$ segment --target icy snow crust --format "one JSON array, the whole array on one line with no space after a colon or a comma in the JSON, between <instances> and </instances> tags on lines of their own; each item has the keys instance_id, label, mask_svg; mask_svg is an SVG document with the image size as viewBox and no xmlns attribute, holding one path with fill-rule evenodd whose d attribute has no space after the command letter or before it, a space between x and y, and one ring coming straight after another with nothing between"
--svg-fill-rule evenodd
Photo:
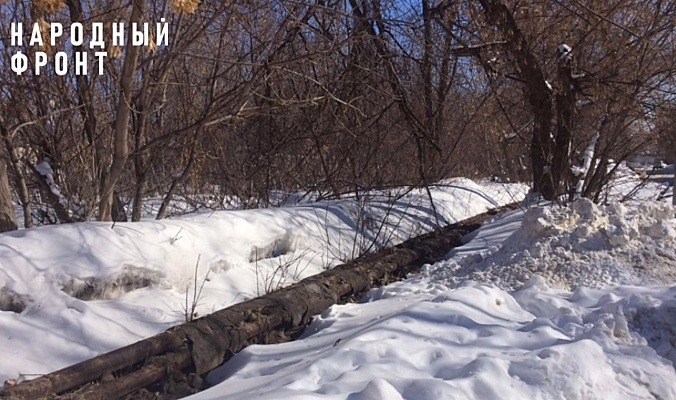
<instances>
[{"instance_id":1,"label":"icy snow crust","mask_svg":"<svg viewBox=\"0 0 676 400\"><path fill-rule=\"evenodd\" d=\"M676 223L672 206L664 203L646 202L635 208L628 208L618 203L600 207L587 199L576 200L570 207L553 206L528 208L525 212L519 210L503 218L519 218L523 221L521 227L505 240L501 247L489 246L483 251L474 252L464 257L451 259L425 268L423 274L433 280L453 286L469 279L481 282L490 282L506 290L513 290L521 287L535 274L540 275L548 286L568 290L581 286L596 288L620 284L666 284L676 282Z\"/></svg>"}]
</instances>

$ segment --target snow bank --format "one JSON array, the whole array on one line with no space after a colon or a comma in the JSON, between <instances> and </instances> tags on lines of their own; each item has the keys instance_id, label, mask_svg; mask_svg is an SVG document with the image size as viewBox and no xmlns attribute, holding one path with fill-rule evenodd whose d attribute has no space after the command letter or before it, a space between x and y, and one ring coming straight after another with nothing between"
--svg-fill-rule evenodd
<instances>
[{"instance_id":1,"label":"snow bank","mask_svg":"<svg viewBox=\"0 0 676 400\"><path fill-rule=\"evenodd\" d=\"M676 376L669 362L657 354L633 328L637 314L644 316L644 329L665 332L658 316L648 317L650 307L671 307L676 297L676 288L664 289L623 288L612 290L579 289L567 299L545 288L542 281L512 294L492 286L474 284L452 289L425 280L411 280L372 291L368 303L335 306L316 318L300 341L272 346L250 346L208 377L213 382L227 381L189 398L193 400L230 399L345 399L349 400L412 399L420 400L457 399L633 399L676 398L676 390L672 384Z\"/></svg>"},{"instance_id":2,"label":"snow bank","mask_svg":"<svg viewBox=\"0 0 676 400\"><path fill-rule=\"evenodd\" d=\"M319 399L344 400L409 399L575 399L596 400L675 399L676 326L675 245L673 208L665 204L646 203L638 207L599 206L582 199L567 208L555 206L536 207L499 216L466 239L468 243L450 253L449 260L426 267L423 274L369 292L365 303L334 306L316 318L300 340L287 344L248 347L207 377L213 387L194 396L190 400L233 399Z\"/></svg>"},{"instance_id":3,"label":"snow bank","mask_svg":"<svg viewBox=\"0 0 676 400\"><path fill-rule=\"evenodd\" d=\"M315 318L299 341L277 345L248 347L207 377L213 386L189 399L327 399L331 400L432 399L576 399L595 400L676 399L676 358L676 223L672 206L642 201L600 207L581 199L568 207L536 207L499 216L465 239L466 244L450 253L448 260L426 267L423 274L369 292L364 303L335 306ZM27 230L0 236L0 341L0 379L33 377L154 334L185 319L182 308L194 277L196 260L200 257L199 281L206 284L197 308L200 314L252 297L268 282L285 284L322 270L329 261L350 255L364 245L400 241L442 222L453 222L494 205L513 201L524 194L523 187L510 187L454 179L434 189L436 217L424 192L410 192L395 199L380 192L367 199L301 204L297 207L206 214L139 224L83 224ZM655 198L660 189L650 183L637 193L636 199ZM635 177L626 174L620 197L637 187ZM281 265L295 266L279 275Z\"/></svg>"},{"instance_id":4,"label":"snow bank","mask_svg":"<svg viewBox=\"0 0 676 400\"><path fill-rule=\"evenodd\" d=\"M534 207L524 211L515 211L510 218L523 219L521 226L508 237L500 247L490 245L482 252L472 252L464 257L426 267L423 274L429 278L453 286L469 279L481 282L491 282L507 290L519 289L535 274L542 276L548 286L563 289L572 289L578 286L599 287L621 284L670 284L676 281L676 223L672 206L664 203L646 202L635 208L628 208L620 204L598 206L586 199L579 199L569 207L548 206Z\"/></svg>"},{"instance_id":5,"label":"snow bank","mask_svg":"<svg viewBox=\"0 0 676 400\"><path fill-rule=\"evenodd\" d=\"M292 283L368 251L402 241L435 228L437 222L451 223L485 211L497 204L518 201L528 189L523 185L502 185L458 179L445 182L432 190L435 207L431 207L427 193L422 190L401 190L398 196L382 193L363 193L359 200L353 198L302 204L294 207L201 213L163 220L113 224L93 222L41 227L0 234L0 380L30 377L55 370L153 335L190 318L206 314ZM189 315L195 303L195 315ZM199 296L195 293L204 284Z\"/></svg>"}]
</instances>

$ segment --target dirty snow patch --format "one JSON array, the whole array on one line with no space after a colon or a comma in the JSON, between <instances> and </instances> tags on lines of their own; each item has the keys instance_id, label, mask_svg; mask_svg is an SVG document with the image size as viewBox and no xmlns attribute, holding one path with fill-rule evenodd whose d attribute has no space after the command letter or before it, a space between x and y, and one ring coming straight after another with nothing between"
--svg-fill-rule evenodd
<instances>
[{"instance_id":1,"label":"dirty snow patch","mask_svg":"<svg viewBox=\"0 0 676 400\"><path fill-rule=\"evenodd\" d=\"M647 202L636 208L627 208L620 204L599 206L586 199L579 199L569 207L555 206L542 206L513 212L522 219L521 226L508 237L501 246L490 246L482 252L474 252L462 258L455 258L424 268L422 275L451 286L456 286L466 280L493 283L506 290L512 290L522 287L535 275L542 276L549 287L569 290L579 286L596 287L624 284L670 284L676 281L676 223L673 207L665 203Z\"/></svg>"}]
</instances>

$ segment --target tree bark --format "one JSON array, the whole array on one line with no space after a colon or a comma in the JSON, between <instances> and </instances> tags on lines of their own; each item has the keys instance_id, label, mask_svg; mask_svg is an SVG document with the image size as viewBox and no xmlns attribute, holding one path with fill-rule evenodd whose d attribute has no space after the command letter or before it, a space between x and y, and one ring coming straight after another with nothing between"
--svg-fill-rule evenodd
<instances>
[{"instance_id":1,"label":"tree bark","mask_svg":"<svg viewBox=\"0 0 676 400\"><path fill-rule=\"evenodd\" d=\"M0 232L4 232L16 230L18 227L14 210L9 182L6 153L4 146L0 146Z\"/></svg>"},{"instance_id":2,"label":"tree bark","mask_svg":"<svg viewBox=\"0 0 676 400\"><path fill-rule=\"evenodd\" d=\"M32 215L32 208L29 190L25 174L25 168L23 164L19 159L16 153L15 149L7 138L5 138L5 144L7 153L14 170L17 194L23 210L24 216L24 228L30 228L33 226Z\"/></svg>"},{"instance_id":3,"label":"tree bark","mask_svg":"<svg viewBox=\"0 0 676 400\"><path fill-rule=\"evenodd\" d=\"M132 207L132 215L131 222L139 222L141 219L143 211L143 198L147 185L147 173L139 170L138 166L136 169L137 173L136 178L136 186L134 192Z\"/></svg>"},{"instance_id":4,"label":"tree bark","mask_svg":"<svg viewBox=\"0 0 676 400\"><path fill-rule=\"evenodd\" d=\"M22 165L18 158L15 150L10 139L10 134L4 125L0 125L0 135L2 138L2 142L0 146L4 146L5 156L6 154L5 166L11 165L14 169L16 189L24 214L24 228L28 228L32 227L32 221L30 197ZM0 148L0 152L4 151Z\"/></svg>"},{"instance_id":5,"label":"tree bark","mask_svg":"<svg viewBox=\"0 0 676 400\"><path fill-rule=\"evenodd\" d=\"M561 194L568 184L572 175L570 168L570 156L574 115L575 95L572 88L572 75L571 65L572 61L568 56L563 59L559 60L558 71L558 88L556 96L556 133L552 164L552 180L556 194Z\"/></svg>"},{"instance_id":6,"label":"tree bark","mask_svg":"<svg viewBox=\"0 0 676 400\"><path fill-rule=\"evenodd\" d=\"M114 190L113 195L113 201L111 211L111 217L114 222L127 222L128 219L124 205L121 200L118 192Z\"/></svg>"},{"instance_id":7,"label":"tree bark","mask_svg":"<svg viewBox=\"0 0 676 400\"><path fill-rule=\"evenodd\" d=\"M132 222L140 222L142 214L143 199L147 186L149 169L151 161L146 158L152 159L152 156L146 157L141 150L146 131L146 121L148 113L145 110L145 103L143 99L145 96L142 95L138 102L137 109L139 109L139 115L137 119L134 134L134 149L135 155L133 158L136 183L133 196L132 207Z\"/></svg>"},{"instance_id":8,"label":"tree bark","mask_svg":"<svg viewBox=\"0 0 676 400\"><path fill-rule=\"evenodd\" d=\"M128 140L129 132L129 120L131 112L132 91L138 63L141 47L137 46L127 45L120 83L120 93L117 106L114 127L113 161L101 194L98 217L100 221L111 221L113 202L113 194L115 186L122 174L124 166L129 156ZM135 23L140 24L145 8L145 0L133 0L129 26Z\"/></svg>"},{"instance_id":9,"label":"tree bark","mask_svg":"<svg viewBox=\"0 0 676 400\"><path fill-rule=\"evenodd\" d=\"M499 0L479 0L489 22L497 26L506 41L506 45L514 57L520 72L520 77L524 80L526 96L534 116L533 129L530 152L533 181L533 188L547 200L554 200L557 195L556 184L552 176L552 141L549 135L552 135L553 105L552 93L546 82L544 73L531 50L528 42L519 29L509 9Z\"/></svg>"},{"instance_id":10,"label":"tree bark","mask_svg":"<svg viewBox=\"0 0 676 400\"><path fill-rule=\"evenodd\" d=\"M53 209L57 217L59 222L66 223L71 223L76 221L71 215L71 214L64 204L62 204L60 196L51 191L52 189L43 176L36 170L34 165L30 165L35 177L34 181L38 186L43 196L45 196L47 202Z\"/></svg>"}]
</instances>

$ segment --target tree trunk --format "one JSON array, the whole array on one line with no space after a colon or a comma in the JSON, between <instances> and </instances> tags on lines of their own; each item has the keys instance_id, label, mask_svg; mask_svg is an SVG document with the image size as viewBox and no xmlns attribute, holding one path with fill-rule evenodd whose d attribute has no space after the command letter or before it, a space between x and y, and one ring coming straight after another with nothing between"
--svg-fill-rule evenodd
<instances>
[{"instance_id":1,"label":"tree trunk","mask_svg":"<svg viewBox=\"0 0 676 400\"><path fill-rule=\"evenodd\" d=\"M14 210L9 182L6 153L4 146L0 146L0 232L4 232L16 230L18 228Z\"/></svg>"},{"instance_id":2,"label":"tree trunk","mask_svg":"<svg viewBox=\"0 0 676 400\"><path fill-rule=\"evenodd\" d=\"M127 45L125 51L125 58L120 83L120 92L116 112L114 127L113 161L101 194L98 217L100 221L111 221L112 213L114 188L122 174L124 166L129 156L129 150L128 145L130 109L133 85L136 73L141 47L137 46ZM140 24L145 8L145 0L132 0L132 10L128 26L134 23Z\"/></svg>"},{"instance_id":3,"label":"tree trunk","mask_svg":"<svg viewBox=\"0 0 676 400\"><path fill-rule=\"evenodd\" d=\"M78 109L82 119L83 131L83 137L93 150L93 163L92 180L90 185L96 185L97 189L96 194L100 195L103 191L104 185L108 178L111 153L107 145L105 140L107 132L98 128L97 115L94 105L95 89L91 87L92 81L85 75L76 75L75 80L77 93ZM67 0L66 5L68 6L71 23L84 23L82 0ZM95 210L94 209L87 212L87 214L83 219L88 220ZM82 51L84 46L74 46L73 51ZM114 8L122 6L115 4Z\"/></svg>"},{"instance_id":4,"label":"tree trunk","mask_svg":"<svg viewBox=\"0 0 676 400\"><path fill-rule=\"evenodd\" d=\"M559 61L558 72L558 88L556 96L556 110L557 118L556 133L552 165L552 181L554 185L554 189L557 194L563 193L568 183L570 183L572 174L570 170L570 152L574 117L575 96L572 87L572 72L571 67L572 59L569 57L564 57Z\"/></svg>"},{"instance_id":5,"label":"tree trunk","mask_svg":"<svg viewBox=\"0 0 676 400\"><path fill-rule=\"evenodd\" d=\"M533 189L548 200L554 200L558 194L556 188L559 183L554 181L552 174L552 134L553 104L552 93L546 82L544 73L531 50L528 42L519 29L509 9L499 0L479 0L489 22L498 28L506 41L506 45L513 56L520 71L520 77L524 80L526 96L534 116L534 120L530 154L533 179Z\"/></svg>"},{"instance_id":6,"label":"tree trunk","mask_svg":"<svg viewBox=\"0 0 676 400\"><path fill-rule=\"evenodd\" d=\"M42 194L46 199L47 202L52 208L56 214L59 222L66 223L71 223L75 221L70 212L62 202L62 198L52 191L52 187L47 182L44 177L37 171L33 165L29 166L33 170L35 178L34 182L36 182Z\"/></svg>"},{"instance_id":7,"label":"tree trunk","mask_svg":"<svg viewBox=\"0 0 676 400\"><path fill-rule=\"evenodd\" d=\"M421 63L421 70L423 89L422 93L425 109L425 117L424 124L428 135L432 136L437 133L434 132L433 123L435 111L435 103L433 87L433 58L432 60L433 52L432 23L432 16L430 8L429 0L421 0L423 23L423 53Z\"/></svg>"},{"instance_id":8,"label":"tree trunk","mask_svg":"<svg viewBox=\"0 0 676 400\"><path fill-rule=\"evenodd\" d=\"M132 222L140 222L142 214L143 199L147 185L148 179L148 171L153 160L153 156L145 157L142 147L146 132L146 122L148 113L145 110L145 96L142 94L137 103L138 116L135 123L134 136L134 149L135 155L133 159L134 165L134 170L136 181L133 197L132 206Z\"/></svg>"},{"instance_id":9,"label":"tree trunk","mask_svg":"<svg viewBox=\"0 0 676 400\"><path fill-rule=\"evenodd\" d=\"M123 204L117 191L113 191L113 202L111 212L111 217L114 222L127 222L128 218Z\"/></svg>"},{"instance_id":10,"label":"tree trunk","mask_svg":"<svg viewBox=\"0 0 676 400\"><path fill-rule=\"evenodd\" d=\"M14 170L16 188L20 203L23 209L24 217L24 228L28 228L32 227L31 202L23 166L18 157L10 139L10 135L5 126L0 124L0 134L3 143L0 146L5 146L4 150L7 157L5 162L12 166Z\"/></svg>"},{"instance_id":11,"label":"tree trunk","mask_svg":"<svg viewBox=\"0 0 676 400\"><path fill-rule=\"evenodd\" d=\"M33 226L32 215L32 210L29 190L24 171L25 171L25 167L19 159L14 148L11 144L9 140L5 137L5 144L7 153L12 166L13 166L18 197L22 207L24 215L24 228L30 228Z\"/></svg>"},{"instance_id":12,"label":"tree trunk","mask_svg":"<svg viewBox=\"0 0 676 400\"><path fill-rule=\"evenodd\" d=\"M147 172L139 172L139 168L136 168L137 172L136 179L136 186L134 192L132 207L132 222L139 222L141 219L143 211L143 198L147 184Z\"/></svg>"}]
</instances>

